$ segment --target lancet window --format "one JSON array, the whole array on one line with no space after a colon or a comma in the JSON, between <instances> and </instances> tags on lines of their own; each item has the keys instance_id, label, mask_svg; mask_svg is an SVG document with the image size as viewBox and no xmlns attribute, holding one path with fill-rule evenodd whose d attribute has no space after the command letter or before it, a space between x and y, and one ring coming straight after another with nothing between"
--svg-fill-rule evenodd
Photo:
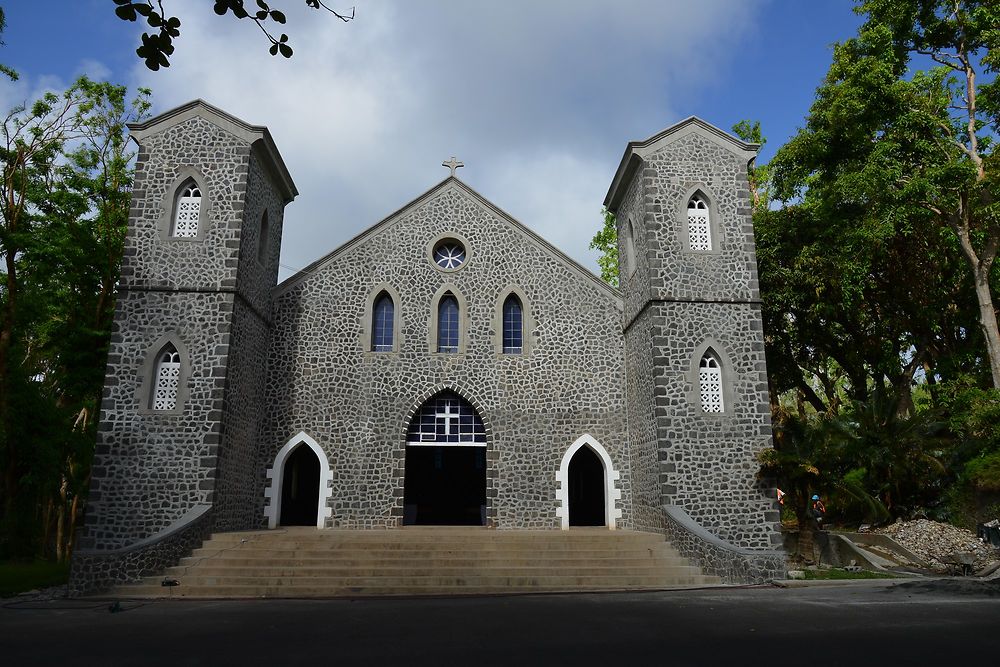
<instances>
[{"instance_id":1,"label":"lancet window","mask_svg":"<svg viewBox=\"0 0 1000 667\"><path fill-rule=\"evenodd\" d=\"M376 299L372 313L372 350L376 352L389 352L393 350L394 340L394 303L391 296L383 291Z\"/></svg>"},{"instance_id":2,"label":"lancet window","mask_svg":"<svg viewBox=\"0 0 1000 667\"><path fill-rule=\"evenodd\" d=\"M167 344L158 354L153 376L153 386L151 396L150 406L153 410L162 411L174 410L177 403L181 365L179 353L172 344Z\"/></svg>"},{"instance_id":3,"label":"lancet window","mask_svg":"<svg viewBox=\"0 0 1000 667\"><path fill-rule=\"evenodd\" d=\"M199 186L192 181L186 181L179 190L174 209L174 215L171 228L171 236L177 238L192 238L198 235L202 201L202 195Z\"/></svg>"},{"instance_id":4,"label":"lancet window","mask_svg":"<svg viewBox=\"0 0 1000 667\"><path fill-rule=\"evenodd\" d=\"M699 380L702 411L710 413L722 413L724 409L722 374L722 369L718 358L710 348L703 356L699 365Z\"/></svg>"},{"instance_id":5,"label":"lancet window","mask_svg":"<svg viewBox=\"0 0 1000 667\"><path fill-rule=\"evenodd\" d=\"M437 352L458 353L460 340L459 305L455 296L449 292L444 294L438 303Z\"/></svg>"},{"instance_id":6,"label":"lancet window","mask_svg":"<svg viewBox=\"0 0 1000 667\"><path fill-rule=\"evenodd\" d=\"M689 200L687 209L689 245L691 250L712 250L712 243L709 205L704 197L699 192Z\"/></svg>"},{"instance_id":7,"label":"lancet window","mask_svg":"<svg viewBox=\"0 0 1000 667\"><path fill-rule=\"evenodd\" d=\"M523 309L519 298L514 294L510 294L506 299L503 305L503 354L521 354L523 350Z\"/></svg>"}]
</instances>

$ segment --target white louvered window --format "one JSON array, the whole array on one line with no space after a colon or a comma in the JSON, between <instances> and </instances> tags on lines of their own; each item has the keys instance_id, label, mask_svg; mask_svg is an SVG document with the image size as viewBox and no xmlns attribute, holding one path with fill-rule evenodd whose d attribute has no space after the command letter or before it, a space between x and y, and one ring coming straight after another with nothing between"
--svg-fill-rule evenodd
<instances>
[{"instance_id":1,"label":"white louvered window","mask_svg":"<svg viewBox=\"0 0 1000 667\"><path fill-rule=\"evenodd\" d=\"M699 374L700 394L703 412L720 413L724 411L722 379L722 370L718 359L708 352L702 358L700 362Z\"/></svg>"},{"instance_id":2,"label":"white louvered window","mask_svg":"<svg viewBox=\"0 0 1000 667\"><path fill-rule=\"evenodd\" d=\"M712 250L709 207L705 199L701 195L696 195L689 201L687 210L689 246L691 250Z\"/></svg>"},{"instance_id":3,"label":"white louvered window","mask_svg":"<svg viewBox=\"0 0 1000 667\"><path fill-rule=\"evenodd\" d=\"M197 236L199 225L202 196L198 186L191 183L183 188L177 200L175 208L173 225L171 236L178 238L192 238Z\"/></svg>"},{"instance_id":4,"label":"white louvered window","mask_svg":"<svg viewBox=\"0 0 1000 667\"><path fill-rule=\"evenodd\" d=\"M177 401L180 373L180 355L172 345L168 345L159 355L154 376L154 384L151 405L152 409L167 411L175 409Z\"/></svg>"}]
</instances>

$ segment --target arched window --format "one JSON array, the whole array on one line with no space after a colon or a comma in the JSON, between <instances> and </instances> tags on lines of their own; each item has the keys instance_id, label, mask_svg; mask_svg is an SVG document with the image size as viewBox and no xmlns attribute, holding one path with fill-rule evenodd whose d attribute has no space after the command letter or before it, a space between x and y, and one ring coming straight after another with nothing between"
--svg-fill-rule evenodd
<instances>
[{"instance_id":1,"label":"arched window","mask_svg":"<svg viewBox=\"0 0 1000 667\"><path fill-rule=\"evenodd\" d=\"M181 366L179 353L173 344L168 343L158 354L153 374L153 385L150 397L150 409L160 411L168 411L176 409Z\"/></svg>"},{"instance_id":2,"label":"arched window","mask_svg":"<svg viewBox=\"0 0 1000 667\"><path fill-rule=\"evenodd\" d=\"M638 267L638 257L636 249L635 240L636 232L634 224L630 216L626 222L626 251L627 259L625 269L628 276L634 274Z\"/></svg>"},{"instance_id":3,"label":"arched window","mask_svg":"<svg viewBox=\"0 0 1000 667\"><path fill-rule=\"evenodd\" d=\"M192 238L198 235L202 198L201 191L198 185L192 180L187 180L179 189L175 204L170 236L177 238Z\"/></svg>"},{"instance_id":4,"label":"arched window","mask_svg":"<svg viewBox=\"0 0 1000 667\"><path fill-rule=\"evenodd\" d=\"M372 350L376 352L389 352L393 350L394 324L394 304L391 296L383 291L376 299L372 312Z\"/></svg>"},{"instance_id":5,"label":"arched window","mask_svg":"<svg viewBox=\"0 0 1000 667\"><path fill-rule=\"evenodd\" d=\"M422 405L410 422L407 433L407 444L431 443L450 444L456 443L486 445L486 435L484 423L474 407L465 399L453 391L445 390L434 396Z\"/></svg>"},{"instance_id":6,"label":"arched window","mask_svg":"<svg viewBox=\"0 0 1000 667\"><path fill-rule=\"evenodd\" d=\"M459 306L456 298L452 293L448 292L442 296L438 306L437 352L457 353L459 349L460 338L459 321Z\"/></svg>"},{"instance_id":7,"label":"arched window","mask_svg":"<svg viewBox=\"0 0 1000 667\"><path fill-rule=\"evenodd\" d=\"M709 413L722 413L724 409L722 375L721 363L713 350L708 349L700 360L699 373L700 396L703 411Z\"/></svg>"},{"instance_id":8,"label":"arched window","mask_svg":"<svg viewBox=\"0 0 1000 667\"><path fill-rule=\"evenodd\" d=\"M262 215L262 216L259 228L259 234L257 250L257 259L259 263L263 265L267 259L267 251L269 232L268 212L265 210Z\"/></svg>"},{"instance_id":9,"label":"arched window","mask_svg":"<svg viewBox=\"0 0 1000 667\"><path fill-rule=\"evenodd\" d=\"M687 209L689 246L691 250L712 250L712 243L709 206L704 196L700 193L696 193L689 201Z\"/></svg>"},{"instance_id":10,"label":"arched window","mask_svg":"<svg viewBox=\"0 0 1000 667\"><path fill-rule=\"evenodd\" d=\"M503 354L521 354L523 350L523 309L520 299L514 294L510 294L503 303Z\"/></svg>"}]
</instances>

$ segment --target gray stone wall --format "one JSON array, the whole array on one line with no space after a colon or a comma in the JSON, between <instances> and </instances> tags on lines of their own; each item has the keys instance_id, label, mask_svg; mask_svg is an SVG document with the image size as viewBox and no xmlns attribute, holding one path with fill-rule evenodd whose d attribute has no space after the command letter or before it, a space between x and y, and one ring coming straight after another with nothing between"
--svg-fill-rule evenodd
<instances>
[{"instance_id":1,"label":"gray stone wall","mask_svg":"<svg viewBox=\"0 0 1000 667\"><path fill-rule=\"evenodd\" d=\"M641 172L646 199L649 203L644 220L650 268L651 299L656 300L732 301L739 302L759 301L754 244L746 161L742 155L699 133L689 133L646 157ZM688 199L695 188L702 188L709 199L714 217L719 219L713 252L692 252L685 249Z\"/></svg>"},{"instance_id":2,"label":"gray stone wall","mask_svg":"<svg viewBox=\"0 0 1000 667\"><path fill-rule=\"evenodd\" d=\"M557 528L556 473L565 451L585 432L605 446L622 478L621 526L632 526L631 471L625 435L620 298L614 293L452 178L419 200L278 288L275 303L273 340L270 350L262 469L271 466L278 449L300 430L310 434L325 449L333 472L332 526L359 528L398 526L403 512L404 448L407 419L425 398L442 387L454 387L477 406L489 430L488 466L490 523L500 528ZM447 284L464 296L467 312L464 321L465 353L433 353L429 339L433 297ZM366 302L381 285L391 286L400 298L395 311L401 320L398 352L373 353L364 335ZM514 285L524 293L534 326L530 332L530 351L524 355L498 355L496 307ZM463 238L471 254L464 268L444 273L428 261L428 246L443 233Z\"/></svg>"},{"instance_id":3,"label":"gray stone wall","mask_svg":"<svg viewBox=\"0 0 1000 667\"><path fill-rule=\"evenodd\" d=\"M735 547L710 533L695 521L681 508L667 505L663 508L666 536L673 547L683 556L690 559L700 567L705 574L718 576L724 583L743 584L763 584L775 580L785 579L787 575L786 555L777 543L763 549L750 549Z\"/></svg>"},{"instance_id":4,"label":"gray stone wall","mask_svg":"<svg viewBox=\"0 0 1000 667\"><path fill-rule=\"evenodd\" d=\"M247 174L251 150L250 145L203 118L193 117L143 139L139 154L122 271L122 284L134 289L145 287L176 289L236 289L240 234ZM201 236L193 239L168 239L176 187L188 176L194 177L202 189L203 217Z\"/></svg>"},{"instance_id":5,"label":"gray stone wall","mask_svg":"<svg viewBox=\"0 0 1000 667\"><path fill-rule=\"evenodd\" d=\"M181 293L150 291L123 291L118 299L95 454L83 546L104 549L120 548L164 529L196 504L211 504L214 497L215 459L221 439L221 419L224 403L225 377L223 372L229 352L230 322L234 298L232 293ZM187 395L181 411L164 413L148 410L149 387L153 379L151 361L166 334L173 334L188 369L183 378Z\"/></svg>"},{"instance_id":6,"label":"gray stone wall","mask_svg":"<svg viewBox=\"0 0 1000 667\"><path fill-rule=\"evenodd\" d=\"M260 475L260 428L263 420L264 392L271 323L271 292L276 282L282 230L284 203L257 151L251 155L240 239L237 294L232 322L230 355L228 360L225 405L223 414L222 441L219 451L216 523L220 530L243 530L258 527L260 523L263 480ZM261 219L266 210L268 219L264 253L257 252L261 241Z\"/></svg>"},{"instance_id":7,"label":"gray stone wall","mask_svg":"<svg viewBox=\"0 0 1000 667\"><path fill-rule=\"evenodd\" d=\"M663 528L662 511L662 483L660 470L657 422L658 412L653 390L655 371L651 335L652 327L651 314L644 310L631 324L624 338L624 360L626 371L626 409L628 428L629 447L634 486L633 500L636 528L660 533Z\"/></svg>"},{"instance_id":8,"label":"gray stone wall","mask_svg":"<svg viewBox=\"0 0 1000 667\"><path fill-rule=\"evenodd\" d=\"M104 591L116 585L140 581L144 577L158 574L188 556L208 538L215 528L213 513L209 505L196 505L173 525L157 534L126 547L112 550L101 550L78 548L74 551L69 580L69 595L74 597Z\"/></svg>"},{"instance_id":9,"label":"gray stone wall","mask_svg":"<svg viewBox=\"0 0 1000 667\"><path fill-rule=\"evenodd\" d=\"M94 463L92 489L80 546L104 550L122 548L163 530L196 505L216 503L221 489L225 498L217 518L221 527L250 527L256 519L254 504L260 484L257 478L256 449L271 288L276 278L283 205L249 142L196 115L176 122L167 121L142 133L130 219ZM181 352L182 368L179 408L165 413L148 409L156 354L169 339ZM169 236L176 192L186 178L194 178L202 193L202 216L197 238L177 239ZM270 221L272 251L264 264L257 261L256 252L241 252L241 235L255 242L261 210L273 211ZM236 368L230 368L230 343L237 340Z\"/></svg>"},{"instance_id":10,"label":"gray stone wall","mask_svg":"<svg viewBox=\"0 0 1000 667\"><path fill-rule=\"evenodd\" d=\"M756 454L770 442L769 410L759 305L754 304L662 303L649 306L653 331L654 385L658 437L663 474L663 503L682 507L709 531L733 545L748 548L771 548L778 518L773 509L773 494L758 484ZM711 339L723 361L724 382L729 382L728 404L724 413L704 413L700 408L697 378L699 347Z\"/></svg>"},{"instance_id":11,"label":"gray stone wall","mask_svg":"<svg viewBox=\"0 0 1000 667\"><path fill-rule=\"evenodd\" d=\"M243 215L239 231L238 291L251 307L265 320L270 321L271 293L277 282L283 225L284 203L280 193L272 180L273 176L265 167L256 147L250 157ZM265 255L262 261L258 259L262 216L266 210L268 218L268 237L265 243Z\"/></svg>"},{"instance_id":12,"label":"gray stone wall","mask_svg":"<svg viewBox=\"0 0 1000 667\"><path fill-rule=\"evenodd\" d=\"M746 178L747 150L727 147L727 141L696 124L637 147L642 159L617 201L620 239L629 218L636 227L637 271L623 276L626 369L630 442L636 462L651 442L659 460L658 505L678 506L712 534L736 548L773 549L778 529L772 491L756 480L756 453L770 442L770 420L749 193ZM698 362L708 344L722 357L726 408L720 415L702 412L699 393ZM709 199L713 225L713 249L694 253L687 244L687 202L697 189ZM623 242L618 251L628 252Z\"/></svg>"}]
</instances>

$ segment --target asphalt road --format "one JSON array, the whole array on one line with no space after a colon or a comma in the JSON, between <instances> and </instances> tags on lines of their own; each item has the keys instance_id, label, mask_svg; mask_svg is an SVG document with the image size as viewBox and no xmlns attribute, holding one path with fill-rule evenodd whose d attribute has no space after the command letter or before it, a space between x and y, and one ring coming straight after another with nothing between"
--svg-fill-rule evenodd
<instances>
[{"instance_id":1,"label":"asphalt road","mask_svg":"<svg viewBox=\"0 0 1000 667\"><path fill-rule=\"evenodd\" d=\"M948 581L887 586L879 583L793 589L738 588L640 593L550 595L437 599L293 600L123 602L124 612L109 614L107 601L9 602L0 608L0 665L96 665L438 665L767 665L771 667L837 665L894 665L1000 664L1000 580L992 581Z\"/></svg>"}]
</instances>

